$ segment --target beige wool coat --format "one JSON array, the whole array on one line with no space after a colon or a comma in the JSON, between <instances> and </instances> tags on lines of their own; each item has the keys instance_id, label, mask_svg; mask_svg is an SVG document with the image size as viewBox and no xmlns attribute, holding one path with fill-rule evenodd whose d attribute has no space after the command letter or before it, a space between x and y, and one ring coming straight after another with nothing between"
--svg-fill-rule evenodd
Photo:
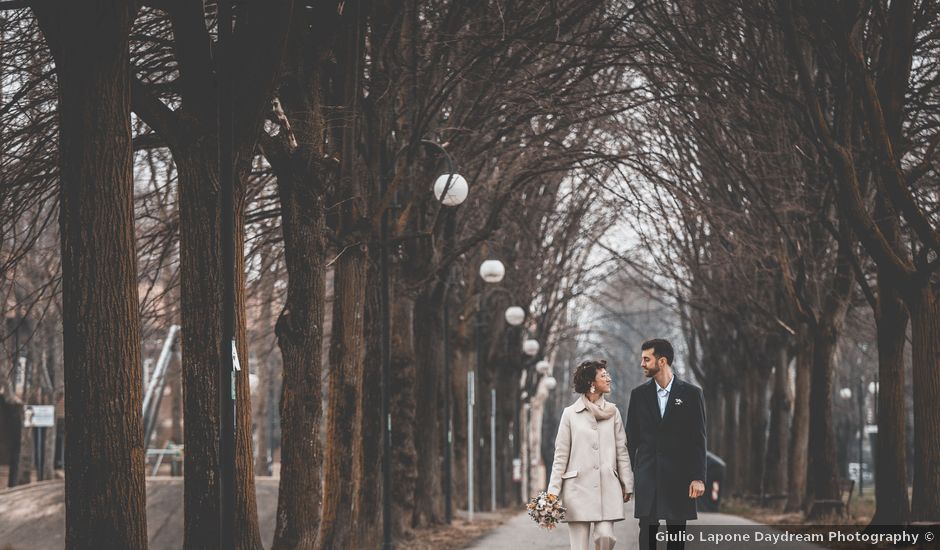
<instances>
[{"instance_id":1,"label":"beige wool coat","mask_svg":"<svg viewBox=\"0 0 940 550\"><path fill-rule=\"evenodd\" d=\"M578 400L563 410L555 443L555 450L548 492L559 496L567 509L566 521L616 521L624 519L623 492L633 493L634 480L627 445L626 433L619 409L607 420L597 421L579 396ZM609 401L606 406L617 407Z\"/></svg>"}]
</instances>

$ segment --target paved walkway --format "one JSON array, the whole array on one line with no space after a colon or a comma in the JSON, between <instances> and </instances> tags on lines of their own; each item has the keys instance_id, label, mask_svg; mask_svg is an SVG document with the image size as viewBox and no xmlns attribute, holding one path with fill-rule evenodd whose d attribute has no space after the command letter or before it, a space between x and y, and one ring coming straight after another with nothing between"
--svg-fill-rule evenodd
<instances>
[{"instance_id":1,"label":"paved walkway","mask_svg":"<svg viewBox=\"0 0 940 550\"><path fill-rule=\"evenodd\" d=\"M563 525L551 531L538 528L532 520L523 512L509 520L495 530L468 546L467 550L569 550L569 539L567 526ZM616 550L638 549L638 523L633 517L633 506L632 502L625 505L625 521L615 522ZM773 533L769 528L757 528L758 524L742 517L725 514L699 513L699 519L694 522L689 522L690 527L695 524L713 526L756 526L739 528L738 532L752 532ZM724 542L720 544L696 542L687 544L686 549L702 548L719 549L744 549L775 548L781 550L811 550L819 547L804 543L759 544L752 542ZM665 548L665 543L660 543L660 548Z\"/></svg>"},{"instance_id":2,"label":"paved walkway","mask_svg":"<svg viewBox=\"0 0 940 550\"><path fill-rule=\"evenodd\" d=\"M0 550L61 550L64 546L65 519L64 515L64 480L37 483L0 491ZM147 478L147 519L149 550L177 550L182 547L183 511L182 477ZM278 479L259 476L256 480L256 490L262 539L267 545L273 538L277 499Z\"/></svg>"}]
</instances>

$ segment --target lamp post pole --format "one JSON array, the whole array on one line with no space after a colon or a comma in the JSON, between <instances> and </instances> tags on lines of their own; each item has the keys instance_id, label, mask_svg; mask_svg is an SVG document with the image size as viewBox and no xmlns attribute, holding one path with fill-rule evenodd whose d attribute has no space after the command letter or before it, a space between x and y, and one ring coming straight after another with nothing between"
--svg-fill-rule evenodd
<instances>
[{"instance_id":1,"label":"lamp post pole","mask_svg":"<svg viewBox=\"0 0 940 550\"><path fill-rule=\"evenodd\" d=\"M865 395L864 377L859 379L858 392L859 420L858 448L859 466L859 497L864 496L864 471L863 448L863 443L866 421L864 413Z\"/></svg>"},{"instance_id":2,"label":"lamp post pole","mask_svg":"<svg viewBox=\"0 0 940 550\"><path fill-rule=\"evenodd\" d=\"M474 518L474 458L475 450L473 429L474 425L475 393L475 371L480 371L482 366L482 341L481 310L483 306L483 295L482 290L479 296L475 327L476 369L468 371L467 402L468 406L467 415L467 429L468 437L467 441L468 483L468 518L471 523Z\"/></svg>"},{"instance_id":3,"label":"lamp post pole","mask_svg":"<svg viewBox=\"0 0 940 550\"><path fill-rule=\"evenodd\" d=\"M448 525L452 520L452 463L453 447L452 400L452 387L450 367L449 315L448 300L449 268L445 274L442 315L443 327L443 343L445 390L445 423L447 440L444 461L445 487L445 520Z\"/></svg>"},{"instance_id":4,"label":"lamp post pole","mask_svg":"<svg viewBox=\"0 0 940 550\"><path fill-rule=\"evenodd\" d=\"M490 453L491 465L490 469L491 479L491 511L496 511L496 480L497 476L496 465L496 425L495 421L496 415L496 391L495 387L491 387L490 398Z\"/></svg>"}]
</instances>

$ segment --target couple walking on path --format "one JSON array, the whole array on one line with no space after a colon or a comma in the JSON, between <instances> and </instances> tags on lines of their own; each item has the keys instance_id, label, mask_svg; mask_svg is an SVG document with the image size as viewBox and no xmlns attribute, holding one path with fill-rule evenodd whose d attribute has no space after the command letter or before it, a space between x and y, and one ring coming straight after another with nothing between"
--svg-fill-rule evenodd
<instances>
[{"instance_id":1,"label":"couple walking on path","mask_svg":"<svg viewBox=\"0 0 940 550\"><path fill-rule=\"evenodd\" d=\"M639 521L639 548L654 549L660 520L665 520L670 534L685 531L686 521L697 518L695 499L703 494L706 469L706 442L704 400L701 389L676 377L672 370L674 351L669 341L658 339L644 342L641 348L641 367L649 381L632 390L625 423L616 406L603 398L611 389L611 380L603 360L582 361L574 375L574 391L581 396L562 413L557 435L548 493L560 497L567 508L567 520L572 550L588 550L593 545L596 550L611 550L616 542L612 522L623 520L624 503L634 499L635 516ZM682 550L684 543L669 542L669 550Z\"/></svg>"}]
</instances>

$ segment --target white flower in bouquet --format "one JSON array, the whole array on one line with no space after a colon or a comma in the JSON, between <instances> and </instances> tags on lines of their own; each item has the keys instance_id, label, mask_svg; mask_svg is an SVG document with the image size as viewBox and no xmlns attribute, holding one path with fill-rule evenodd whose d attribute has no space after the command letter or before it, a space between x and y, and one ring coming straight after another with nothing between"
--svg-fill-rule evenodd
<instances>
[{"instance_id":1,"label":"white flower in bouquet","mask_svg":"<svg viewBox=\"0 0 940 550\"><path fill-rule=\"evenodd\" d=\"M547 529L552 529L556 527L559 522L565 519L566 509L557 497L543 491L531 499L527 505L528 515L541 527Z\"/></svg>"}]
</instances>

